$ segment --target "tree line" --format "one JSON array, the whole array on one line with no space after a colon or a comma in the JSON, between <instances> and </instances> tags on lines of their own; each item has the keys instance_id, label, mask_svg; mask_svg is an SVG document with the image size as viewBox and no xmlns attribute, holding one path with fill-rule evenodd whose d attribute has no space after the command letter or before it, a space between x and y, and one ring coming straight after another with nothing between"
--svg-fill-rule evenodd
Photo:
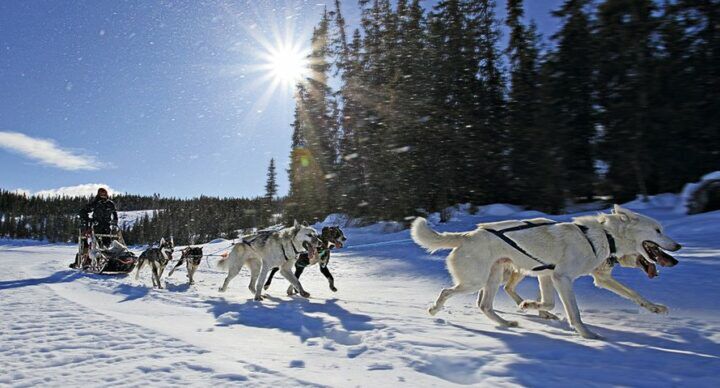
<instances>
[{"instance_id":1,"label":"tree line","mask_svg":"<svg viewBox=\"0 0 720 388\"><path fill-rule=\"evenodd\" d=\"M278 222L277 214L281 211L283 199L277 197L276 173L273 159L269 167L265 195L257 198L223 198L203 196L190 199L164 198L157 194L149 196L123 194L112 197L119 211L146 211L136 217L131 217L127 223L120 222L118 226L122 229L124 239L129 245L157 243L161 237L173 237L177 245L197 244L207 242L220 237L228 239L236 238L240 233ZM72 242L77 240L78 232L82 225L78 216L79 212L92 198L88 197L46 197L30 196L0 189L0 238L38 239L53 242Z\"/></svg>"},{"instance_id":2,"label":"tree line","mask_svg":"<svg viewBox=\"0 0 720 388\"><path fill-rule=\"evenodd\" d=\"M323 12L311 38L308 77L297 85L289 175L291 185L286 210L289 217L313 219L334 211L371 219L400 219L462 203L510 202L550 212L601 196L623 201L642 195L679 190L683 185L720 165L720 26L720 1L716 0L568 0L552 13L561 26L551 37L541 37L534 22L526 22L522 0L507 0L505 20L499 20L493 0L443 0L427 11L415 0L358 0L361 13L360 25L351 31L342 14L339 0L333 10ZM506 47L500 47L502 33L507 33ZM331 78L340 80L337 88L329 87Z\"/></svg>"}]
</instances>

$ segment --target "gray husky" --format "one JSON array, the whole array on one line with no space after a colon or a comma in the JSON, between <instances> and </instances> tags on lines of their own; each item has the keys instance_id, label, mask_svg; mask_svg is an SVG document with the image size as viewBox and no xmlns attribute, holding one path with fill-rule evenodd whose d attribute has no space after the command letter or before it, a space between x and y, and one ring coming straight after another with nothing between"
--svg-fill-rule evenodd
<instances>
[{"instance_id":1,"label":"gray husky","mask_svg":"<svg viewBox=\"0 0 720 388\"><path fill-rule=\"evenodd\" d=\"M138 259L137 270L135 278L139 280L139 274L146 262L149 262L152 272L152 276L153 286L162 289L163 287L160 279L165 268L172 259L172 255L174 247L173 240L167 241L163 238L161 238L159 247L153 247L149 248L142 253Z\"/></svg>"},{"instance_id":2,"label":"gray husky","mask_svg":"<svg viewBox=\"0 0 720 388\"><path fill-rule=\"evenodd\" d=\"M222 259L218 263L218 267L229 272L219 291L224 292L233 278L237 276L243 266L247 265L251 270L250 290L255 296L256 301L262 301L262 291L268 275L272 268L279 267L280 272L303 297L307 298L311 295L306 292L292 271L299 254L306 252L310 260L315 260L319 239L317 231L305 223L301 225L296 220L293 226L282 230L265 232L246 239L234 245L227 257Z\"/></svg>"}]
</instances>

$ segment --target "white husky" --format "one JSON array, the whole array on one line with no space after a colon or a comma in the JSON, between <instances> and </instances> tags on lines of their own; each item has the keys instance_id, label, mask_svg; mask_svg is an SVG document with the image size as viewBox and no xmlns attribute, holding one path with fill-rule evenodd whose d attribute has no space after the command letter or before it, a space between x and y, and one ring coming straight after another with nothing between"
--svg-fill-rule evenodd
<instances>
[{"instance_id":1,"label":"white husky","mask_svg":"<svg viewBox=\"0 0 720 388\"><path fill-rule=\"evenodd\" d=\"M506 321L495 313L492 305L496 293L508 266L521 271L525 274L540 277L541 302L527 301L522 303L520 307L547 310L552 308L553 288L557 290L569 322L582 337L589 338L599 338L582 323L571 283L578 277L590 274L614 255L620 261L630 262L634 260L642 266L656 262L664 266L673 266L678 262L659 248L676 252L681 246L664 234L658 222L615 205L613 213L574 218L572 222L534 225L508 232L501 238L495 229L480 227L473 231L461 233L437 233L429 228L425 219L419 218L413 222L411 234L416 243L431 251L442 249L453 249L447 259L448 268L454 280L455 286L443 290L429 311L433 315L438 312L448 298L458 294L481 290L480 309L492 320L504 326L517 326L517 322ZM645 271L651 276L655 265ZM533 268L551 268L555 268L533 271ZM540 260L544 266L538 266Z\"/></svg>"},{"instance_id":2,"label":"white husky","mask_svg":"<svg viewBox=\"0 0 720 388\"><path fill-rule=\"evenodd\" d=\"M303 288L299 281L292 271L299 253L307 252L311 260L317 253L317 246L319 241L317 231L306 224L299 224L296 220L293 226L276 231L262 233L251 239L247 239L233 246L228 256L218 262L218 268L227 269L228 274L222 286L219 290L223 293L227 288L229 283L240 271L244 265L248 266L251 272L251 277L249 288L255 295L255 300L262 301L262 291L268 274L272 268L280 268L280 272L302 296L306 298L310 296Z\"/></svg>"},{"instance_id":3,"label":"white husky","mask_svg":"<svg viewBox=\"0 0 720 388\"><path fill-rule=\"evenodd\" d=\"M623 267L638 268L646 272L649 278L653 278L659 274L654 264L646 259L637 251L635 255L626 255L622 257L612 257L604 261L589 274L593 277L595 286L606 289L620 296L628 299L651 312L659 314L668 312L668 307L651 302L629 287L619 282L611 275L616 263ZM525 277L525 272L516 268L509 263L505 268L502 282L504 290L515 302L519 306L526 308L533 306L539 310L539 317L549 319L559 319L548 311L554 307L554 297L553 293L546 295L548 299L542 307L535 301L524 301L515 290L517 286ZM491 228L497 230L502 230L529 224L552 224L556 222L545 217L522 221L512 220L478 224L479 228ZM668 259L671 261L665 265L671 266L675 264L674 259ZM478 294L478 308L481 301L482 291ZM541 309L546 307L548 310Z\"/></svg>"}]
</instances>

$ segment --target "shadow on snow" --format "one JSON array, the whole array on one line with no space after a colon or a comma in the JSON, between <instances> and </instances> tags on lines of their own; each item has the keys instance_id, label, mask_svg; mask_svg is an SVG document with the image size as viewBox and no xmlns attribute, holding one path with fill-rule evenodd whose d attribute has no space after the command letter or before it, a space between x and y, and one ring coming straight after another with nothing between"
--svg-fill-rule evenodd
<instances>
[{"instance_id":1,"label":"shadow on snow","mask_svg":"<svg viewBox=\"0 0 720 388\"><path fill-rule=\"evenodd\" d=\"M320 303L298 298L292 301L286 301L278 298L266 297L265 303L258 303L251 300L240 303L229 302L223 299L211 299L206 302L212 306L210 310L217 320L219 326L242 325L259 328L276 329L295 335L303 342L310 338L332 336L337 342L349 345L355 344L352 336L352 332L373 330L378 327L371 323L372 319L369 315L353 313L340 306L337 299L330 299ZM334 329L334 322L317 315L308 315L318 313L325 314L338 320L343 330ZM268 304L268 300L277 304Z\"/></svg>"}]
</instances>

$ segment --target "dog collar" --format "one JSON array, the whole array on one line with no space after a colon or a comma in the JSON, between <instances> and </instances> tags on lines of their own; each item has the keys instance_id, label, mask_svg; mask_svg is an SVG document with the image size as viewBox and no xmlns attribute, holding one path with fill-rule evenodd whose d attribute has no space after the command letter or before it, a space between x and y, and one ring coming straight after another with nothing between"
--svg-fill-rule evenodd
<instances>
[{"instance_id":1,"label":"dog collar","mask_svg":"<svg viewBox=\"0 0 720 388\"><path fill-rule=\"evenodd\" d=\"M617 250L616 249L616 245L614 237L611 234L604 230L605 235L608 242L609 249L610 251L611 257L615 258Z\"/></svg>"}]
</instances>

